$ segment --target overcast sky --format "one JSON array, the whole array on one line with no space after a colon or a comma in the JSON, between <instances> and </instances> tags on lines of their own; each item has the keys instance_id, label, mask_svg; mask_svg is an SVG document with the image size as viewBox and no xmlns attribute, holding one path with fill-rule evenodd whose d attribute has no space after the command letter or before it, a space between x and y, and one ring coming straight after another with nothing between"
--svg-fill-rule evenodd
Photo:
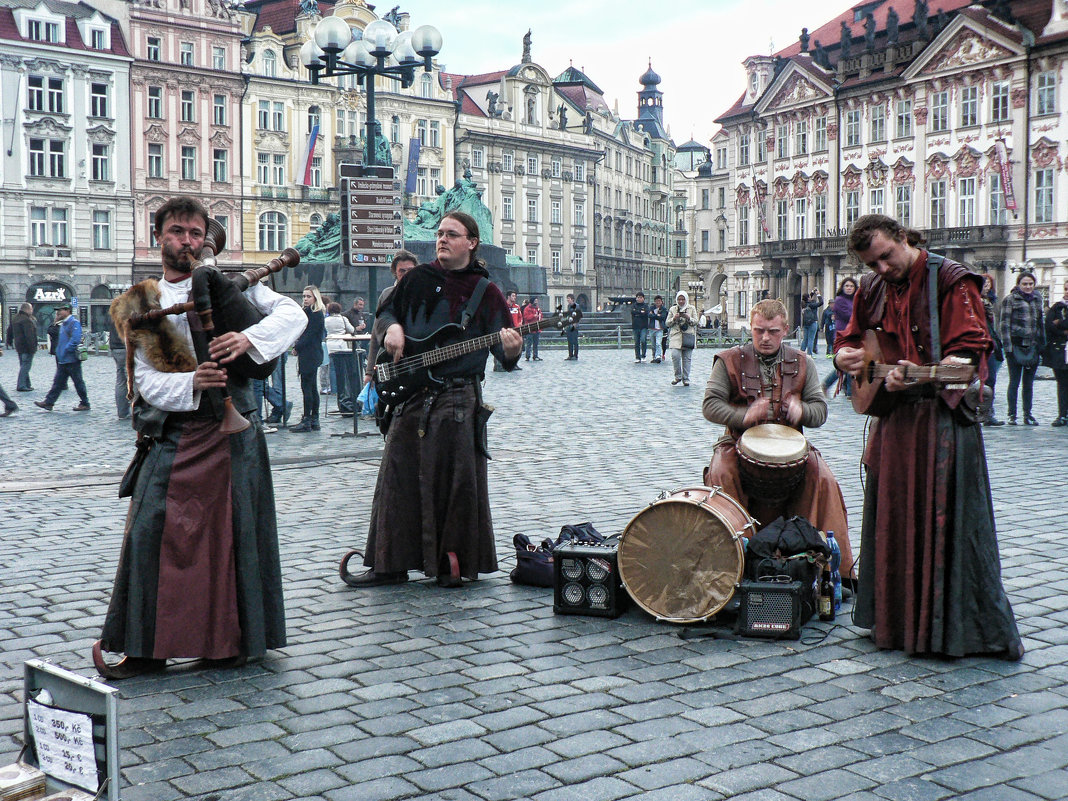
<instances>
[{"instance_id":1,"label":"overcast sky","mask_svg":"<svg viewBox=\"0 0 1068 801\"><path fill-rule=\"evenodd\" d=\"M532 59L556 78L572 61L602 89L611 108L618 99L620 113L629 119L636 116L639 79L650 63L663 80L659 87L664 94L665 120L677 145L694 138L705 145L717 127L713 120L734 103L745 87L742 59L782 48L796 40L804 26L814 30L854 4L848 0L662 0L658 2L623 0L459 0L450 4L434 0L397 0L411 15L412 27L430 23L440 30L445 41L439 59L448 72L473 74L506 69L521 61L523 34L532 29ZM379 0L376 11L383 14L391 8L394 0Z\"/></svg>"}]
</instances>

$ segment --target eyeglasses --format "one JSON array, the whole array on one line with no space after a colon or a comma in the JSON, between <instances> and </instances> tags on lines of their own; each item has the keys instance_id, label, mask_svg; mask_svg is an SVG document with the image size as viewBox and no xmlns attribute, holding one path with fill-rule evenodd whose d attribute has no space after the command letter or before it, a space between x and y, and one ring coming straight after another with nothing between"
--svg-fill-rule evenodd
<instances>
[{"instance_id":1,"label":"eyeglasses","mask_svg":"<svg viewBox=\"0 0 1068 801\"><path fill-rule=\"evenodd\" d=\"M470 238L469 234L448 230L438 230L436 233L436 239L443 239L454 240L460 238Z\"/></svg>"}]
</instances>

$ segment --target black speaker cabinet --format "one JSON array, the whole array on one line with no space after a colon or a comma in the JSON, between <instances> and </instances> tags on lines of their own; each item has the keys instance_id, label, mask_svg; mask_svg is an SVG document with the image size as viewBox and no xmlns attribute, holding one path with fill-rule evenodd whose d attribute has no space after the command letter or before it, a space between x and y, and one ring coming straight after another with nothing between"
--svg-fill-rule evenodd
<instances>
[{"instance_id":1,"label":"black speaker cabinet","mask_svg":"<svg viewBox=\"0 0 1068 801\"><path fill-rule=\"evenodd\" d=\"M629 599L622 587L617 564L617 542L606 544L568 543L554 548L554 612L558 614L572 614L617 618L625 609Z\"/></svg>"},{"instance_id":2,"label":"black speaker cabinet","mask_svg":"<svg viewBox=\"0 0 1068 801\"><path fill-rule=\"evenodd\" d=\"M785 583L746 580L741 582L738 591L740 601L735 626L735 633L742 636L778 639L800 639L802 622L802 594L805 588L802 582L796 581Z\"/></svg>"}]
</instances>

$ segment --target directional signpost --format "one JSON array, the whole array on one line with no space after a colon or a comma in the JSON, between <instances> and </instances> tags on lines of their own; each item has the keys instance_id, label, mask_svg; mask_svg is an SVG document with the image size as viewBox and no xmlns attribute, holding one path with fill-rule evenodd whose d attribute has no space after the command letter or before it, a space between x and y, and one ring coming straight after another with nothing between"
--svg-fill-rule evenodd
<instances>
[{"instance_id":1,"label":"directional signpost","mask_svg":"<svg viewBox=\"0 0 1068 801\"><path fill-rule=\"evenodd\" d=\"M346 267L368 267L368 307L373 310L377 299L377 265L388 265L396 252L403 247L402 188L392 167L352 165L341 165L340 192L344 225L343 258Z\"/></svg>"}]
</instances>

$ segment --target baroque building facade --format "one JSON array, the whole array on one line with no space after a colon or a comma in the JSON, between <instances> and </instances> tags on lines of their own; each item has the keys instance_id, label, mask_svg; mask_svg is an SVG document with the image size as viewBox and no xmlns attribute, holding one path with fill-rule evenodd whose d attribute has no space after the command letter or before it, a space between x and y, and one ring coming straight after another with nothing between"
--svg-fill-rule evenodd
<instances>
[{"instance_id":1,"label":"baroque building facade","mask_svg":"<svg viewBox=\"0 0 1068 801\"><path fill-rule=\"evenodd\" d=\"M118 20L80 3L4 0L0 5L0 105L3 109L4 146L0 164L0 322L3 331L21 302L33 302L41 339L59 303L74 301L86 326L101 322L113 293L129 285L133 234L129 129L124 111L129 95L131 60Z\"/></svg>"},{"instance_id":2,"label":"baroque building facade","mask_svg":"<svg viewBox=\"0 0 1068 801\"><path fill-rule=\"evenodd\" d=\"M746 89L737 102L720 117L711 160L693 179L696 192L717 199L726 177L728 200L721 216L697 221L695 231L709 230L712 258L697 261L707 281L718 282L729 292L732 326L745 323L751 303L765 293L783 298L796 316L801 294L816 286L829 299L841 279L860 270L844 246L847 230L860 214L886 213L925 233L930 247L996 276L1000 293L1013 284L1018 270L1033 269L1046 293L1066 274L1064 259L1068 248L1068 181L1062 149L1068 135L1065 56L1068 51L1068 21L1063 2L993 2L888 0L858 4L776 55L746 58Z\"/></svg>"}]
</instances>

